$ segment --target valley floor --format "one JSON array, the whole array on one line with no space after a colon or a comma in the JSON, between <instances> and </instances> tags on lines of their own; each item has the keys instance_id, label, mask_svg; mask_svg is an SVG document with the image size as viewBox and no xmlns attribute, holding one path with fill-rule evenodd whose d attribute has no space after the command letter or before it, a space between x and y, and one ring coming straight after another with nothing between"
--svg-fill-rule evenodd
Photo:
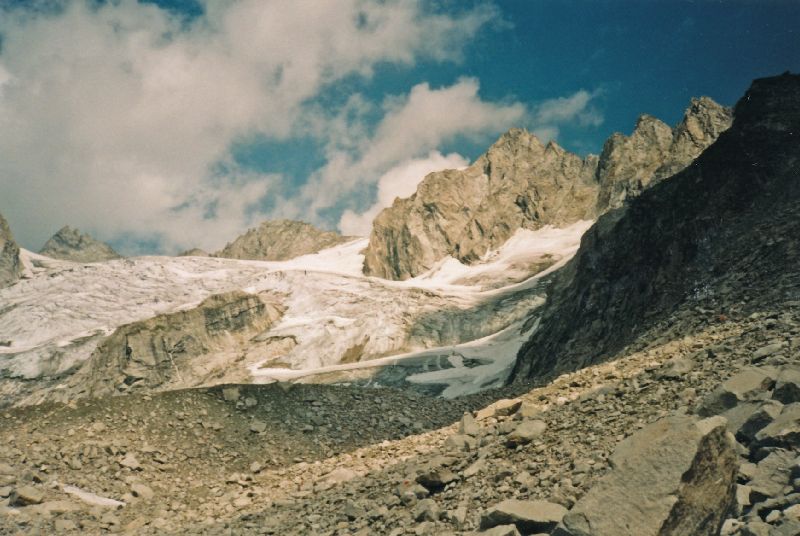
<instances>
[{"instance_id":1,"label":"valley floor","mask_svg":"<svg viewBox=\"0 0 800 536\"><path fill-rule=\"evenodd\" d=\"M389 389L364 389L311 385L259 385L208 388L6 410L0 423L0 534L99 534L110 532L133 534L394 534L457 534L475 532L486 509L505 499L541 498L570 507L608 470L608 457L621 440L667 414L693 412L703 397L736 371L751 364L777 366L798 361L800 349L800 301L787 301L757 310L723 315L701 305L686 308L648 333L615 360L559 377L544 385L518 385L448 401ZM491 409L477 412L477 427L459 435L459 420L465 411L476 411L497 399L517 397L523 405L518 410ZM3 505L12 488L24 485L41 494L39 504L21 507ZM518 425L533 417L547 424L546 432L529 442L511 440ZM98 497L122 501L124 506L98 506ZM68 485L95 495L82 497L64 491Z\"/></svg>"}]
</instances>

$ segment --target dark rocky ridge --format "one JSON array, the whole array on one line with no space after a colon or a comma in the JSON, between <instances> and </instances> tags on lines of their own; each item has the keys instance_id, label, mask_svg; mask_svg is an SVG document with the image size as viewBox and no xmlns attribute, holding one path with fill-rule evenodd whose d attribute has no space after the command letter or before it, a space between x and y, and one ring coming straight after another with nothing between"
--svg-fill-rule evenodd
<instances>
[{"instance_id":1,"label":"dark rocky ridge","mask_svg":"<svg viewBox=\"0 0 800 536\"><path fill-rule=\"evenodd\" d=\"M690 308L701 300L715 307L717 314L726 315L729 309L800 298L783 294L796 292L800 257L800 150L796 133L800 131L800 75L788 75L756 80L736 107L734 124L686 170L654 186L622 208L604 215L584 236L579 252L554 281L538 330L521 349L512 377L517 379L556 374L597 363L635 341L638 336L681 307Z\"/></svg>"},{"instance_id":2,"label":"dark rocky ridge","mask_svg":"<svg viewBox=\"0 0 800 536\"><path fill-rule=\"evenodd\" d=\"M39 253L46 256L58 259L86 263L118 259L122 257L108 245L95 239L91 236L69 226L65 226L46 242Z\"/></svg>"},{"instance_id":3,"label":"dark rocky ridge","mask_svg":"<svg viewBox=\"0 0 800 536\"><path fill-rule=\"evenodd\" d=\"M369 245L365 253L364 273L390 279L407 279L428 270L443 257L452 256L468 264L479 260L486 252L503 244L519 229L538 229L546 225L561 227L583 220L589 220L624 203L625 199L639 194L643 189L686 166L730 125L731 111L706 97L692 100L682 120L674 129L648 115L641 116L632 135L615 134L607 141L599 158L592 155L582 158L563 149L553 142L544 145L533 135L521 129L511 129L473 164L464 170L447 170L429 174L410 198L396 200L375 219Z\"/></svg>"},{"instance_id":4,"label":"dark rocky ridge","mask_svg":"<svg viewBox=\"0 0 800 536\"><path fill-rule=\"evenodd\" d=\"M7 222L1 214L0 217L0 288L11 285L21 277L22 271L22 267L19 256L20 249L14 240Z\"/></svg>"}]
</instances>

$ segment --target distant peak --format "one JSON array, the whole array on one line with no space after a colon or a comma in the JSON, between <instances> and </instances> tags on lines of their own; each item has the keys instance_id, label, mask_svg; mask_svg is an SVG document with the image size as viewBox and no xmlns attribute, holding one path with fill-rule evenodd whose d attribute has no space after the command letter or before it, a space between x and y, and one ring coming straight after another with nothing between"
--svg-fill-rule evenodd
<instances>
[{"instance_id":1,"label":"distant peak","mask_svg":"<svg viewBox=\"0 0 800 536\"><path fill-rule=\"evenodd\" d=\"M42 248L40 254L59 259L77 262L96 262L121 258L121 256L108 245L95 239L90 235L68 225L65 225L48 240Z\"/></svg>"}]
</instances>

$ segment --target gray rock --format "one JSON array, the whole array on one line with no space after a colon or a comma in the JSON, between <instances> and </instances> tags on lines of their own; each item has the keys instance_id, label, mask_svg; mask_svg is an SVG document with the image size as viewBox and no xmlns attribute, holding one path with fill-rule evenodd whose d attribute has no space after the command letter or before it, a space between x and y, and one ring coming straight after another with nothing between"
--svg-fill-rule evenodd
<instances>
[{"instance_id":1,"label":"gray rock","mask_svg":"<svg viewBox=\"0 0 800 536\"><path fill-rule=\"evenodd\" d=\"M775 376L772 370L750 367L744 369L730 378L705 398L698 410L699 415L705 417L719 414L736 406L739 402L767 398L768 392L775 384Z\"/></svg>"},{"instance_id":2,"label":"gray rock","mask_svg":"<svg viewBox=\"0 0 800 536\"><path fill-rule=\"evenodd\" d=\"M457 451L467 452L475 450L477 443L475 438L467 435L459 434L453 434L446 439L444 444L445 448Z\"/></svg>"},{"instance_id":3,"label":"gray rock","mask_svg":"<svg viewBox=\"0 0 800 536\"><path fill-rule=\"evenodd\" d=\"M479 533L482 536L520 536L520 532L518 531L515 525L510 524L508 525L502 525L494 527Z\"/></svg>"},{"instance_id":4,"label":"gray rock","mask_svg":"<svg viewBox=\"0 0 800 536\"><path fill-rule=\"evenodd\" d=\"M14 489L9 496L9 505L14 506L25 506L34 505L42 503L44 496L42 491L32 486L20 486Z\"/></svg>"},{"instance_id":5,"label":"gray rock","mask_svg":"<svg viewBox=\"0 0 800 536\"><path fill-rule=\"evenodd\" d=\"M286 260L299 256L317 252L353 240L354 237L343 236L333 231L324 231L304 222L285 220L265 221L259 227L249 230L244 234L225 246L222 250L213 255L217 257L248 260L256 260L275 261Z\"/></svg>"},{"instance_id":6,"label":"gray rock","mask_svg":"<svg viewBox=\"0 0 800 536\"><path fill-rule=\"evenodd\" d=\"M612 470L596 484L576 504L553 534L560 536L586 536L665 535L690 534L698 536L718 534L727 513L735 503L735 484L738 462L733 439L727 432L724 418L717 417L700 421L688 416L676 416L660 420L646 427L621 443L611 457Z\"/></svg>"},{"instance_id":7,"label":"gray rock","mask_svg":"<svg viewBox=\"0 0 800 536\"><path fill-rule=\"evenodd\" d=\"M539 420L524 420L506 437L506 446L513 447L529 443L543 434L547 427L546 422Z\"/></svg>"},{"instance_id":8,"label":"gray rock","mask_svg":"<svg viewBox=\"0 0 800 536\"><path fill-rule=\"evenodd\" d=\"M687 358L675 358L665 362L658 374L659 378L670 379L678 379L682 378L694 369L694 361Z\"/></svg>"},{"instance_id":9,"label":"gray rock","mask_svg":"<svg viewBox=\"0 0 800 536\"><path fill-rule=\"evenodd\" d=\"M722 414L728 420L728 427L738 440L746 445L753 441L757 432L769 424L780 415L783 405L779 402L772 400L761 401L743 402Z\"/></svg>"},{"instance_id":10,"label":"gray rock","mask_svg":"<svg viewBox=\"0 0 800 536\"><path fill-rule=\"evenodd\" d=\"M768 447L797 448L800 444L800 403L793 403L783 407L781 414L769 424L756 433L754 444L751 448Z\"/></svg>"},{"instance_id":11,"label":"gray rock","mask_svg":"<svg viewBox=\"0 0 800 536\"><path fill-rule=\"evenodd\" d=\"M459 424L459 434L467 435L474 437L478 436L480 432L480 427L471 413L465 413L461 420Z\"/></svg>"},{"instance_id":12,"label":"gray rock","mask_svg":"<svg viewBox=\"0 0 800 536\"><path fill-rule=\"evenodd\" d=\"M481 516L480 528L485 529L505 525L513 525L523 534L529 534L541 532L549 533L561 520L567 512L566 508L558 504L544 501L529 501L510 499L502 502L492 507Z\"/></svg>"},{"instance_id":13,"label":"gray rock","mask_svg":"<svg viewBox=\"0 0 800 536\"><path fill-rule=\"evenodd\" d=\"M416 477L416 482L433 492L441 490L449 483L457 480L458 476L448 468L440 467L426 470Z\"/></svg>"},{"instance_id":14,"label":"gray rock","mask_svg":"<svg viewBox=\"0 0 800 536\"><path fill-rule=\"evenodd\" d=\"M133 470L141 470L141 465L133 453L129 453L118 463L123 467Z\"/></svg>"},{"instance_id":15,"label":"gray rock","mask_svg":"<svg viewBox=\"0 0 800 536\"><path fill-rule=\"evenodd\" d=\"M760 361L763 359L780 351L785 347L784 343L773 343L762 347L753 353L752 359L754 363Z\"/></svg>"},{"instance_id":16,"label":"gray rock","mask_svg":"<svg viewBox=\"0 0 800 536\"><path fill-rule=\"evenodd\" d=\"M433 499L427 498L429 499L424 499L418 502L414 510L414 517L417 522L429 521L434 522L439 520L440 514L440 509L436 501Z\"/></svg>"},{"instance_id":17,"label":"gray rock","mask_svg":"<svg viewBox=\"0 0 800 536\"><path fill-rule=\"evenodd\" d=\"M108 245L95 239L90 236L66 225L61 229L46 242L39 253L52 258L84 263L99 262L121 258L121 256Z\"/></svg>"},{"instance_id":18,"label":"gray rock","mask_svg":"<svg viewBox=\"0 0 800 536\"><path fill-rule=\"evenodd\" d=\"M753 477L748 484L751 490L750 497L751 504L757 503L782 495L784 488L789 484L790 478L790 468L795 456L788 452L779 450L772 453L758 463Z\"/></svg>"},{"instance_id":19,"label":"gray rock","mask_svg":"<svg viewBox=\"0 0 800 536\"><path fill-rule=\"evenodd\" d=\"M0 288L8 286L16 282L22 276L23 270L19 255L21 250L14 240L14 239L7 222L4 217L0 214Z\"/></svg>"},{"instance_id":20,"label":"gray rock","mask_svg":"<svg viewBox=\"0 0 800 536\"><path fill-rule=\"evenodd\" d=\"M263 421L259 420L253 420L250 424L249 428L251 432L256 433L261 433L265 432L267 428L267 424Z\"/></svg>"},{"instance_id":21,"label":"gray rock","mask_svg":"<svg viewBox=\"0 0 800 536\"><path fill-rule=\"evenodd\" d=\"M796 366L786 366L781 369L776 379L775 387L772 395L774 399L786 404L800 402L800 367Z\"/></svg>"}]
</instances>

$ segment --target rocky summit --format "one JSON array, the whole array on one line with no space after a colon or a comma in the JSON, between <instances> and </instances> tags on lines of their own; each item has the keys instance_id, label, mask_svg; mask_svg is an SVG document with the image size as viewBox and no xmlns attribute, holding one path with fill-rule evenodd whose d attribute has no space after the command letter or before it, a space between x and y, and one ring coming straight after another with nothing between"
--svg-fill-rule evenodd
<instances>
[{"instance_id":1,"label":"rocky summit","mask_svg":"<svg viewBox=\"0 0 800 536\"><path fill-rule=\"evenodd\" d=\"M15 282L21 277L22 271L22 267L19 254L20 250L14 239L7 222L4 217L0 214L0 288L11 284Z\"/></svg>"},{"instance_id":2,"label":"rocky summit","mask_svg":"<svg viewBox=\"0 0 800 536\"><path fill-rule=\"evenodd\" d=\"M97 262L122 258L121 256L108 245L95 239L89 235L69 226L65 226L61 229L46 242L39 253L52 258L84 263Z\"/></svg>"},{"instance_id":3,"label":"rocky summit","mask_svg":"<svg viewBox=\"0 0 800 536\"><path fill-rule=\"evenodd\" d=\"M390 279L407 279L430 269L439 260L451 256L464 263L473 263L504 243L519 229L536 229L547 225L562 227L580 220L590 220L640 193L643 189L684 168L730 126L731 111L707 97L692 100L681 122L673 129L652 116L641 116L632 135L614 134L606 143L600 156L577 157L552 142L543 145L535 135L519 129L510 130L473 164L464 170L450 170L428 174L410 198L397 200L376 218L365 255L364 273Z\"/></svg>"},{"instance_id":4,"label":"rocky summit","mask_svg":"<svg viewBox=\"0 0 800 536\"><path fill-rule=\"evenodd\" d=\"M0 409L0 534L519 536L797 536L800 531L800 162L796 134L800 129L800 76L789 74L755 81L733 110L733 126L723 129L727 112L700 98L675 130L645 116L631 137L616 139L604 157L612 207L587 231L571 261L562 242L562 258L537 272L546 251L520 257L519 235L503 245L488 264L440 266L411 281L399 283L359 274L365 241L348 242L301 261L270 264L193 256L158 261L137 259L85 265L33 259L30 278L0 291L0 326L16 338L0 345L0 386L8 403ZM543 203L532 193L522 204L555 222L594 216L602 186L595 180L600 166L518 130L508 133L486 154L482 169L436 174L489 187L502 176L522 173L533 154L549 165L548 199L561 199L565 205ZM123 306L81 309L102 282L126 299ZM314 383L288 356L307 362L341 352L336 363L321 361L315 373L336 379L337 386ZM658 146L658 158L621 158L626 147ZM60 305L30 303L38 289L59 290ZM526 249L560 235L527 229ZM459 199L442 189L442 204L465 202L477 191L465 185ZM43 344L28 318L37 318L50 329ZM523 272L498 287L492 276L516 270ZM413 369L392 385L390 375L404 364ZM411 388L426 382L448 386L444 392ZM479 242L464 241L463 251L479 252ZM439 187L429 176L419 190ZM517 360L492 360L509 351ZM459 397L429 396L455 390ZM492 223L488 207L480 225ZM366 375L375 362L382 373Z\"/></svg>"},{"instance_id":5,"label":"rocky summit","mask_svg":"<svg viewBox=\"0 0 800 536\"><path fill-rule=\"evenodd\" d=\"M256 228L250 229L245 233L213 255L217 257L246 260L256 260L275 261L286 260L303 255L313 253L353 240L355 238L343 236L333 231L324 231L304 222L286 220L264 221Z\"/></svg>"}]
</instances>

